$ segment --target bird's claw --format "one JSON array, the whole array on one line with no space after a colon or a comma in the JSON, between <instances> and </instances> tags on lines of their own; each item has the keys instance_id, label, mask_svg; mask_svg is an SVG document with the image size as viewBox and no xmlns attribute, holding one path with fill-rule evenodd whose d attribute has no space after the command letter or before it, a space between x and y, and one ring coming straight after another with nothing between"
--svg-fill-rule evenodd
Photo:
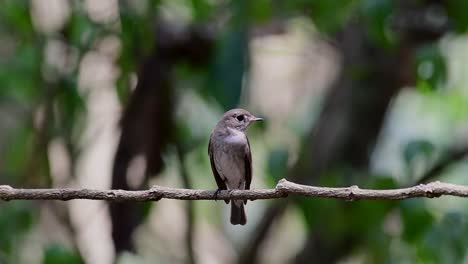
<instances>
[{"instance_id":1,"label":"bird's claw","mask_svg":"<svg viewBox=\"0 0 468 264\"><path fill-rule=\"evenodd\" d=\"M218 195L221 190L221 189L218 188L215 192L214 195L214 200L217 201L218 199Z\"/></svg>"}]
</instances>

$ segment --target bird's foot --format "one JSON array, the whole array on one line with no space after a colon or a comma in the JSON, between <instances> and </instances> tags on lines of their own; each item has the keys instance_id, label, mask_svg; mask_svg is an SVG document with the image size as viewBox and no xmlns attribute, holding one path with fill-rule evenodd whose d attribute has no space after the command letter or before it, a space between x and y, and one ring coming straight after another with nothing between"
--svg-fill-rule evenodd
<instances>
[{"instance_id":1,"label":"bird's foot","mask_svg":"<svg viewBox=\"0 0 468 264\"><path fill-rule=\"evenodd\" d=\"M220 193L221 189L219 188L215 191L214 196L214 200L217 201L218 199L218 194Z\"/></svg>"}]
</instances>

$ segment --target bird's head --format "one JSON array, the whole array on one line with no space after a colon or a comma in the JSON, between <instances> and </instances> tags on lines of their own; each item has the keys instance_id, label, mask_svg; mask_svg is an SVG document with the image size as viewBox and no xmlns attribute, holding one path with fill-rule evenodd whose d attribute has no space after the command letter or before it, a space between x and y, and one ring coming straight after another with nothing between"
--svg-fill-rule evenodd
<instances>
[{"instance_id":1,"label":"bird's head","mask_svg":"<svg viewBox=\"0 0 468 264\"><path fill-rule=\"evenodd\" d=\"M242 109L233 109L226 112L220 122L221 122L228 128L232 128L241 131L245 131L248 127L248 126L254 122L261 121L264 119L256 117L246 110Z\"/></svg>"}]
</instances>

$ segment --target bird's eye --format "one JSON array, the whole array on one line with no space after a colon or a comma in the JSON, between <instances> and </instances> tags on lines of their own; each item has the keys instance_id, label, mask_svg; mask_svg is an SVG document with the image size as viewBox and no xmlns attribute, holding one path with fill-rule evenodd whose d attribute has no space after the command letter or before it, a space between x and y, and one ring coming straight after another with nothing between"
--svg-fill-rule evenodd
<instances>
[{"instance_id":1,"label":"bird's eye","mask_svg":"<svg viewBox=\"0 0 468 264\"><path fill-rule=\"evenodd\" d=\"M239 115L235 118L239 121L243 121L244 119L244 115Z\"/></svg>"}]
</instances>

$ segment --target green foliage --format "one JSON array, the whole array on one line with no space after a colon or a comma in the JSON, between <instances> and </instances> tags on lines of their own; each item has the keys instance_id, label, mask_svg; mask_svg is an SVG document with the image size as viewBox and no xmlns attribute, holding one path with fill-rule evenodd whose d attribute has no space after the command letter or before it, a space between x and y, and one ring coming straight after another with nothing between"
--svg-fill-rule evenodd
<instances>
[{"instance_id":1,"label":"green foliage","mask_svg":"<svg viewBox=\"0 0 468 264\"><path fill-rule=\"evenodd\" d=\"M193 14L196 22L203 22L207 21L210 16L212 16L214 10L214 6L213 3L209 3L209 1L205 0L190 0L193 11Z\"/></svg>"},{"instance_id":2,"label":"green foliage","mask_svg":"<svg viewBox=\"0 0 468 264\"><path fill-rule=\"evenodd\" d=\"M418 156L422 156L425 158L430 158L434 151L434 146L430 141L424 140L420 139L422 140L415 140L408 143L407 144L404 149L403 156L404 160L406 164L410 165L414 159Z\"/></svg>"},{"instance_id":3,"label":"green foliage","mask_svg":"<svg viewBox=\"0 0 468 264\"><path fill-rule=\"evenodd\" d=\"M140 210L141 216L145 219L149 216L153 207L156 206L156 203L152 202L143 202L138 205L138 209Z\"/></svg>"},{"instance_id":4,"label":"green foliage","mask_svg":"<svg viewBox=\"0 0 468 264\"><path fill-rule=\"evenodd\" d=\"M72 79L64 79L59 83L59 87L56 93L56 99L57 107L61 110L57 113L56 118L57 126L56 130L58 135L63 135L67 138L71 138L74 134L74 130L77 128L80 128L81 123L82 115L86 110L84 99L78 90L76 80Z\"/></svg>"},{"instance_id":5,"label":"green foliage","mask_svg":"<svg viewBox=\"0 0 468 264\"><path fill-rule=\"evenodd\" d=\"M69 44L79 49L79 50L86 51L89 47L93 40L96 36L96 32L98 28L89 18L89 17L84 14L80 12L73 12L70 19L65 28L64 32L69 42Z\"/></svg>"},{"instance_id":6,"label":"green foliage","mask_svg":"<svg viewBox=\"0 0 468 264\"><path fill-rule=\"evenodd\" d=\"M273 186L280 180L285 177L287 167L288 157L288 153L286 149L282 148L279 148L274 150L269 153L268 162L268 173L271 178L271 183Z\"/></svg>"},{"instance_id":7,"label":"green foliage","mask_svg":"<svg viewBox=\"0 0 468 264\"><path fill-rule=\"evenodd\" d=\"M434 154L435 146L431 142L423 139L418 139L410 142L405 145L403 152L403 159L405 163L408 175L413 178L414 174L415 161L418 157L418 161L422 159L427 165Z\"/></svg>"},{"instance_id":8,"label":"green foliage","mask_svg":"<svg viewBox=\"0 0 468 264\"><path fill-rule=\"evenodd\" d=\"M420 244L418 242L418 256L424 263L461 263L464 261L466 254L466 246L468 243L468 239L466 235L468 231L468 216L464 213L455 212L445 215L443 218L438 224L433 226L425 235Z\"/></svg>"},{"instance_id":9,"label":"green foliage","mask_svg":"<svg viewBox=\"0 0 468 264\"><path fill-rule=\"evenodd\" d=\"M326 33L332 33L340 29L345 22L352 16L352 11L356 8L356 4L360 1L351 0L337 1L322 0L308 1L299 1L291 1L295 3L294 4L299 6L304 5L310 5L310 11L311 17L318 28L320 30Z\"/></svg>"},{"instance_id":10,"label":"green foliage","mask_svg":"<svg viewBox=\"0 0 468 264\"><path fill-rule=\"evenodd\" d=\"M434 151L434 146L430 141L424 140L420 139L422 140L415 140L408 143L405 148L403 154L404 159L407 164L410 164L417 155L421 155L427 158L431 156Z\"/></svg>"},{"instance_id":11,"label":"green foliage","mask_svg":"<svg viewBox=\"0 0 468 264\"><path fill-rule=\"evenodd\" d=\"M137 73L138 69L137 64L142 62L143 58L150 53L152 48L154 47L155 35L155 30L152 25L159 5L159 1L151 1L143 13L133 8L125 2L119 2L120 8L119 10L121 31L119 33L120 40L122 45L120 56L118 62L121 72L117 81L116 87L116 91L120 101L124 104L126 103L131 91L131 74Z\"/></svg>"},{"instance_id":12,"label":"green foliage","mask_svg":"<svg viewBox=\"0 0 468 264\"><path fill-rule=\"evenodd\" d=\"M21 35L23 38L27 38L29 39L33 37L34 33L28 7L28 1L24 0L5 0L0 3L0 23L4 23L6 24L4 28L8 29L9 32Z\"/></svg>"},{"instance_id":13,"label":"green foliage","mask_svg":"<svg viewBox=\"0 0 468 264\"><path fill-rule=\"evenodd\" d=\"M416 62L415 71L415 76L417 76L418 82L418 88L423 89L423 90L427 88L432 90L440 87L445 82L447 77L445 59L441 53L440 49L434 45L428 45L420 48L416 51L415 58Z\"/></svg>"},{"instance_id":14,"label":"green foliage","mask_svg":"<svg viewBox=\"0 0 468 264\"><path fill-rule=\"evenodd\" d=\"M0 60L0 84L2 88L0 93L6 98L0 98L0 101L8 99L13 100L25 107L29 107L37 101L41 95L41 89L37 87L38 83L41 79L39 76L40 74L40 67L41 59L40 51L34 45L28 44L22 44L15 48L14 56L6 57L5 60Z\"/></svg>"},{"instance_id":15,"label":"green foliage","mask_svg":"<svg viewBox=\"0 0 468 264\"><path fill-rule=\"evenodd\" d=\"M271 0L258 0L256 1L252 1L249 3L252 11L251 12L252 19L256 20L255 21L255 22L262 23L267 21L272 17L273 13L273 4ZM277 4L279 3L274 3Z\"/></svg>"},{"instance_id":16,"label":"green foliage","mask_svg":"<svg viewBox=\"0 0 468 264\"><path fill-rule=\"evenodd\" d=\"M390 0L361 0L360 12L365 22L368 34L371 40L373 40L378 46L386 48L391 48L395 44L396 38L395 34L391 31L389 23L390 17L394 12L394 1Z\"/></svg>"},{"instance_id":17,"label":"green foliage","mask_svg":"<svg viewBox=\"0 0 468 264\"><path fill-rule=\"evenodd\" d=\"M65 248L59 244L52 244L45 249L44 256L42 260L42 264L60 264L64 263L71 264L82 264L86 263L84 261L78 253L69 250L69 249Z\"/></svg>"},{"instance_id":18,"label":"green foliage","mask_svg":"<svg viewBox=\"0 0 468 264\"><path fill-rule=\"evenodd\" d=\"M369 233L369 235L380 229L383 221L389 212L395 205L396 202L392 201L357 201L359 202L345 203L345 215L343 219L349 219L346 221L348 224L347 230L353 232L353 234L357 236L361 233ZM381 177L375 177L365 185L364 188L381 189L388 189L395 188L398 186L393 178Z\"/></svg>"},{"instance_id":19,"label":"green foliage","mask_svg":"<svg viewBox=\"0 0 468 264\"><path fill-rule=\"evenodd\" d=\"M45 128L45 141L58 138L63 139L73 159L79 154L81 136L86 110L86 95L78 87L79 62L87 52L96 50L102 36L119 37L121 48L116 66L119 75L115 84L116 94L124 106L131 94L133 81L142 64L155 46L155 19L160 13L161 1L149 1L140 8L130 1L119 1L119 20L113 24L100 24L91 20L81 1L70 1L71 13L62 30L44 35L34 28L30 0L1 0L0 5L0 110L4 107L14 114L14 124L1 132L0 180L12 183L31 181L22 177L40 177L47 173L48 164L41 164L37 170L30 163L35 160L46 161L47 149L33 151L40 139L34 124L37 107L50 103L52 115L47 117L49 127ZM227 1L188 0L180 1L193 17L194 23L207 25L219 32L214 35L216 46L213 58L209 65L193 68L178 64L172 75L175 81L203 96L207 105L214 99L224 110L240 105L249 65L249 52L250 31L253 27L275 21L286 22L297 17L314 23L323 38L333 44L336 33L343 29L349 22L356 23L365 30L373 52L398 50L400 37L391 27L392 18L407 6L391 0L300 0L283 1L263 0L233 0ZM361 201L349 202L325 199L295 198L294 199L307 230L326 234L327 242L338 242L348 237L366 252L367 258L373 263L408 261L418 263L459 263L465 260L468 222L466 213L460 212L439 216L421 199L402 201ZM410 47L407 59L415 61L409 73L427 102L448 108L447 119L465 120L468 112L466 96L461 92L443 94L437 89L444 85L449 76L446 60L435 40L427 45ZM17 249L19 240L33 225L38 212L29 202L0 203L0 256L10 257ZM393 178L375 176L368 171L356 173L355 168L325 173L318 183L327 186L347 186L351 183L362 187L379 189L399 187ZM46 74L45 47L49 40L59 40L77 53L77 62L69 73L56 72L52 78ZM422 138L415 138L403 147L401 158L409 174L413 174L417 162L424 161L426 166L434 156L436 144ZM196 163L208 164L206 151L197 151L206 141L206 134L194 132L189 121L176 124L177 139L185 151L196 151ZM268 183L273 185L287 174L289 154L287 148L277 147L269 149L266 174ZM450 23L459 34L468 30L468 0L448 0L446 12ZM45 248L42 263L84 263L79 254L60 245L54 244ZM369 78L373 65L357 64L344 69L357 79ZM386 231L386 225L394 217L400 221L401 233ZM154 203L147 202L138 207L144 216L148 216ZM396 254L395 244L401 245L403 256ZM25 171L32 168L34 176L23 175ZM409 1L422 6L429 1ZM305 164L300 169L313 167ZM198 112L195 118L204 118ZM256 170L255 177L263 173ZM316 114L307 112L308 117Z\"/></svg>"},{"instance_id":20,"label":"green foliage","mask_svg":"<svg viewBox=\"0 0 468 264\"><path fill-rule=\"evenodd\" d=\"M448 14L449 16L454 22L455 29L459 32L462 33L466 32L468 29L468 18L466 15L466 10L468 10L468 1L464 0L449 0L447 1L448 5Z\"/></svg>"},{"instance_id":21,"label":"green foliage","mask_svg":"<svg viewBox=\"0 0 468 264\"><path fill-rule=\"evenodd\" d=\"M18 249L17 248L18 244L21 240L22 236L30 229L34 222L34 216L37 213L35 207L28 202L19 201L14 203L4 203L0 204L0 255L10 256L17 253Z\"/></svg>"},{"instance_id":22,"label":"green foliage","mask_svg":"<svg viewBox=\"0 0 468 264\"><path fill-rule=\"evenodd\" d=\"M225 109L231 109L236 107L239 103L241 92L243 85L243 77L246 70L248 62L247 29L249 19L247 11L249 7L249 1L243 0L232 2L233 15L232 22L226 29L225 33L221 36L215 56L215 59L212 70L210 83L206 92L214 97L221 105Z\"/></svg>"},{"instance_id":23,"label":"green foliage","mask_svg":"<svg viewBox=\"0 0 468 264\"><path fill-rule=\"evenodd\" d=\"M23 165L27 162L27 158L32 150L33 138L34 134L30 126L20 126L11 134L6 147L5 153L3 153L5 164L3 168L5 174L10 182L15 182L20 180L24 171Z\"/></svg>"},{"instance_id":24,"label":"green foliage","mask_svg":"<svg viewBox=\"0 0 468 264\"><path fill-rule=\"evenodd\" d=\"M339 240L340 236L359 237L364 240L371 240L376 239L376 232L380 232L384 220L392 208L394 208L396 202L390 201L364 201L346 202L337 200L325 199L313 199L300 197L295 199L303 215L305 224L308 229L316 229L318 228L330 236L332 240ZM365 187L378 189L393 188L397 186L396 182L393 178L381 177L375 177L367 183ZM321 184L327 186L337 186L336 183L342 180L331 175L327 175L327 182L330 184Z\"/></svg>"},{"instance_id":25,"label":"green foliage","mask_svg":"<svg viewBox=\"0 0 468 264\"><path fill-rule=\"evenodd\" d=\"M431 213L424 200L420 199L413 199L400 202L400 209L403 228L403 232L402 236L407 242L412 243L416 241L422 237L431 227L434 222L434 218Z\"/></svg>"}]
</instances>

